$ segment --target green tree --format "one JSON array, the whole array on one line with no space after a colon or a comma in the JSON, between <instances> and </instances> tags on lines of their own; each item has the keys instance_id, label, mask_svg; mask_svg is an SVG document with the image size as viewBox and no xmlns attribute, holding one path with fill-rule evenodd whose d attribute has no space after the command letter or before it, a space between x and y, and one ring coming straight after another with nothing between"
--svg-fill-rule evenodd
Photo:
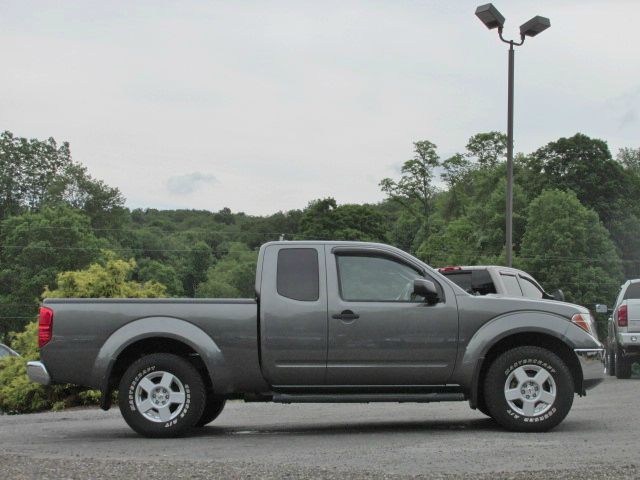
<instances>
[{"instance_id":1,"label":"green tree","mask_svg":"<svg viewBox=\"0 0 640 480\"><path fill-rule=\"evenodd\" d=\"M46 207L36 213L26 213L8 218L1 223L0 236L0 316L12 318L0 324L0 335L6 334L10 330L19 330L30 315L34 315L39 296L46 285L54 285L58 272L83 268L101 256L101 249L106 247L106 241L98 238L94 235L87 216L76 210L63 206L52 208Z\"/></svg>"},{"instance_id":2,"label":"green tree","mask_svg":"<svg viewBox=\"0 0 640 480\"><path fill-rule=\"evenodd\" d=\"M432 233L421 245L417 252L417 256L430 265L434 266L457 265L465 265L474 264L479 256L479 241L477 237L478 232L475 225L466 217L461 217L448 223L441 229Z\"/></svg>"},{"instance_id":3,"label":"green tree","mask_svg":"<svg viewBox=\"0 0 640 480\"><path fill-rule=\"evenodd\" d=\"M257 252L251 251L243 243L230 243L228 253L207 271L206 280L198 285L196 292L196 297L203 298L253 298L255 294L255 275L257 259Z\"/></svg>"},{"instance_id":4,"label":"green tree","mask_svg":"<svg viewBox=\"0 0 640 480\"><path fill-rule=\"evenodd\" d=\"M154 298L166 296L166 287L155 281L149 281L142 283L131 280L137 265L134 259L125 260L116 258L113 252L106 251L102 253L106 259L101 263L93 263L87 269L78 271L70 271L59 273L57 277L57 288L52 290L46 286L42 298Z\"/></svg>"},{"instance_id":5,"label":"green tree","mask_svg":"<svg viewBox=\"0 0 640 480\"><path fill-rule=\"evenodd\" d=\"M383 215L370 206L350 204L338 206L334 198L328 198L320 200L312 201L304 212L300 221L300 236L305 239L344 240L375 241L383 241L385 237L384 219Z\"/></svg>"},{"instance_id":6,"label":"green tree","mask_svg":"<svg viewBox=\"0 0 640 480\"><path fill-rule=\"evenodd\" d=\"M190 297L194 297L198 285L207 278L207 270L213 261L212 249L204 241L199 241L193 245L187 256L186 270L183 281L183 288L186 295Z\"/></svg>"},{"instance_id":7,"label":"green tree","mask_svg":"<svg viewBox=\"0 0 640 480\"><path fill-rule=\"evenodd\" d=\"M428 236L429 224L433 198L437 190L433 184L434 174L434 169L440 166L440 161L436 151L436 145L428 141L419 141L414 143L414 157L404 163L401 169L401 178L397 181L387 177L380 182L381 189L392 200L400 204L412 215L420 221L420 232L423 237Z\"/></svg>"},{"instance_id":8,"label":"green tree","mask_svg":"<svg viewBox=\"0 0 640 480\"><path fill-rule=\"evenodd\" d=\"M137 281L144 282L156 282L166 286L168 295L173 296L180 296L184 294L183 286L180 278L174 267L168 263L146 258L142 258L137 261L138 267L135 276Z\"/></svg>"},{"instance_id":9,"label":"green tree","mask_svg":"<svg viewBox=\"0 0 640 480\"><path fill-rule=\"evenodd\" d=\"M70 149L67 142L59 146L52 137L45 141L15 137L10 131L5 131L0 136L0 220L4 219L11 215L17 215L28 209L34 209L40 206L48 195L49 187L71 161Z\"/></svg>"},{"instance_id":10,"label":"green tree","mask_svg":"<svg viewBox=\"0 0 640 480\"><path fill-rule=\"evenodd\" d=\"M567 300L586 305L597 303L607 303L614 296L622 278L622 271L615 247L603 225L594 211L581 204L575 193L557 190L546 190L530 204L520 255L517 259L518 265L536 277L549 291L558 288L564 290Z\"/></svg>"},{"instance_id":11,"label":"green tree","mask_svg":"<svg viewBox=\"0 0 640 480\"><path fill-rule=\"evenodd\" d=\"M637 211L637 204L632 199L638 192L630 177L624 170L621 164L614 160L605 141L591 138L579 133L569 138L562 138L539 149L527 158L527 166L531 171L529 178L533 187L537 189L536 195L544 189L554 188L574 191L582 204L596 211L607 227L614 219L624 217L628 211Z\"/></svg>"},{"instance_id":12,"label":"green tree","mask_svg":"<svg viewBox=\"0 0 640 480\"><path fill-rule=\"evenodd\" d=\"M616 156L616 160L623 165L624 168L631 171L637 175L640 175L640 148L621 148L618 152Z\"/></svg>"},{"instance_id":13,"label":"green tree","mask_svg":"<svg viewBox=\"0 0 640 480\"><path fill-rule=\"evenodd\" d=\"M108 230L117 231L127 219L127 212L124 208L124 199L118 189L109 187L103 182L92 178L85 167L72 160L69 145L66 141L60 147L52 137L45 141L16 137L6 130L0 136L0 220L27 211L34 211L46 206L54 206L61 203L83 211L90 217L92 226L107 235Z\"/></svg>"},{"instance_id":14,"label":"green tree","mask_svg":"<svg viewBox=\"0 0 640 480\"><path fill-rule=\"evenodd\" d=\"M507 136L501 132L491 131L492 132L479 133L471 137L466 145L467 153L467 157L475 159L480 166L494 166L505 160L505 156L507 147Z\"/></svg>"},{"instance_id":15,"label":"green tree","mask_svg":"<svg viewBox=\"0 0 640 480\"><path fill-rule=\"evenodd\" d=\"M472 168L471 162L462 154L456 154L442 162L443 172L440 176L447 186L447 198L444 215L444 218L449 219L457 217L464 214L467 201L467 196L466 191L468 186L469 174Z\"/></svg>"}]
</instances>

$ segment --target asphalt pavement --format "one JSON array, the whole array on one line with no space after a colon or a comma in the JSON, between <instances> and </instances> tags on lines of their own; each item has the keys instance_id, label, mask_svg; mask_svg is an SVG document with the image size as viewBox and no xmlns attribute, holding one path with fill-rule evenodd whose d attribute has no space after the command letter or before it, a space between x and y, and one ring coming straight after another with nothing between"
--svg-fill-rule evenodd
<instances>
[{"instance_id":1,"label":"asphalt pavement","mask_svg":"<svg viewBox=\"0 0 640 480\"><path fill-rule=\"evenodd\" d=\"M301 404L296 405L228 403L224 412L215 422L186 438L158 440L140 437L129 429L115 408L107 413L93 408L38 414L0 417L0 474L7 479L38 478L117 478L121 479L218 478L224 479L261 478L392 478L483 479L640 478L640 379L619 380L609 378L583 398L576 397L572 411L562 424L545 434L510 433L500 429L492 420L469 408L467 402L420 404Z\"/></svg>"}]
</instances>

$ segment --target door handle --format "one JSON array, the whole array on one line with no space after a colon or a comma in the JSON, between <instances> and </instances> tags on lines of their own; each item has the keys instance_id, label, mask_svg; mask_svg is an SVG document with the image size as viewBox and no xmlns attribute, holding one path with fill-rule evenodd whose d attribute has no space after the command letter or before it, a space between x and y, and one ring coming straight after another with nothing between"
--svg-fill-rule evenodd
<instances>
[{"instance_id":1,"label":"door handle","mask_svg":"<svg viewBox=\"0 0 640 480\"><path fill-rule=\"evenodd\" d=\"M332 318L336 319L345 320L354 320L359 318L359 315L350 310L345 310L340 313L341 314L336 314L332 315Z\"/></svg>"}]
</instances>

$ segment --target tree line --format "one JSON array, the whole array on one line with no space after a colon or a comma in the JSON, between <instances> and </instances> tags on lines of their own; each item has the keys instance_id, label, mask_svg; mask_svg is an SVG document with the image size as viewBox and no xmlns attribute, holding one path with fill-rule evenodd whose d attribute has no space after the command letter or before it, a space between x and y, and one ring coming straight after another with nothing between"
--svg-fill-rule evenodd
<instances>
[{"instance_id":1,"label":"tree line","mask_svg":"<svg viewBox=\"0 0 640 480\"><path fill-rule=\"evenodd\" d=\"M127 261L128 269L113 282L128 281L153 286L154 295L194 297L253 297L254 270L259 244L280 238L382 241L411 252L433 266L504 263L505 177L506 136L498 131L474 134L462 150L449 158L440 158L435 144L426 140L414 142L412 156L402 163L399 177L381 179L380 188L387 198L376 204L338 204L332 197L313 200L304 208L257 217L225 208L216 211L188 210L127 209L120 191L91 176L82 164L72 159L69 143L22 138L5 131L0 136L0 341L8 339L9 332L20 330L33 319L44 292L60 290L66 278L65 295L83 296L83 291L70 289L65 272L82 272L87 283L113 260ZM640 276L640 149L624 148L613 157L605 141L579 134L555 140L529 154L516 154L514 169L514 265L530 272L549 290L561 288L569 300L591 306L594 302L610 303L624 277ZM121 291L114 287L97 292L106 297Z\"/></svg>"}]
</instances>

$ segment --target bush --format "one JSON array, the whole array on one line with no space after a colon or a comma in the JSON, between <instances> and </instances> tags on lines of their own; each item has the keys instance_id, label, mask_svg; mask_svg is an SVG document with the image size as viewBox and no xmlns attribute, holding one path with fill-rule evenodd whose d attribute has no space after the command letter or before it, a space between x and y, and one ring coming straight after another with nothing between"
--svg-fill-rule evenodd
<instances>
[{"instance_id":1,"label":"bush","mask_svg":"<svg viewBox=\"0 0 640 480\"><path fill-rule=\"evenodd\" d=\"M45 410L53 408L57 410L68 407L82 405L97 404L101 396L99 392L68 385L57 385L49 387L30 382L26 375L26 365L28 361L39 360L39 354L37 348L37 322L29 323L24 331L13 335L12 348L22 355L21 357L6 357L0 360L0 411L7 413L27 413Z\"/></svg>"},{"instance_id":2,"label":"bush","mask_svg":"<svg viewBox=\"0 0 640 480\"><path fill-rule=\"evenodd\" d=\"M19 353L22 357L7 357L0 360L0 412L9 413L28 413L50 409L59 410L74 406L98 404L101 395L98 391L70 385L55 385L47 387L29 381L26 375L26 362L40 359L37 346L38 328L37 322L31 322L22 332L10 334L12 348ZM153 281L141 283L129 280L136 266L135 260L118 260L112 252L102 252L106 259L102 264L91 264L86 270L58 273L57 280L58 289L52 290L46 287L43 296L47 298L84 297L103 297L138 298L160 297L165 295L166 286Z\"/></svg>"}]
</instances>

